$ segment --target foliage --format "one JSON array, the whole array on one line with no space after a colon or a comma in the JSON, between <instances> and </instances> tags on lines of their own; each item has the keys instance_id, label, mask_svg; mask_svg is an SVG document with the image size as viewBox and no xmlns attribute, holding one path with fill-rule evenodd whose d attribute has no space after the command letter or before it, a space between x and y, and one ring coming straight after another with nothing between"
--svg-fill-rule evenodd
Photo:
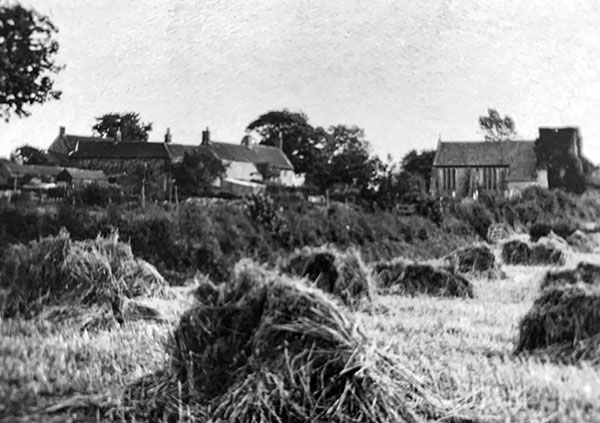
<instances>
[{"instance_id":1,"label":"foliage","mask_svg":"<svg viewBox=\"0 0 600 423\"><path fill-rule=\"evenodd\" d=\"M44 151L28 145L23 146L19 147L12 152L10 156L11 161L17 163L29 165L47 165L51 163Z\"/></svg>"},{"instance_id":2,"label":"foliage","mask_svg":"<svg viewBox=\"0 0 600 423\"><path fill-rule=\"evenodd\" d=\"M168 170L174 179L182 196L195 196L211 190L215 181L223 176L226 171L225 167L221 161L213 155L202 151L197 151L192 154L185 153L181 162L169 165Z\"/></svg>"},{"instance_id":3,"label":"foliage","mask_svg":"<svg viewBox=\"0 0 600 423\"><path fill-rule=\"evenodd\" d=\"M245 206L251 220L261 225L269 231L273 233L278 231L283 227L283 222L278 212L276 204L270 196L262 194L254 194L245 200Z\"/></svg>"},{"instance_id":4,"label":"foliage","mask_svg":"<svg viewBox=\"0 0 600 423\"><path fill-rule=\"evenodd\" d=\"M480 116L478 120L480 128L485 132L485 141L507 141L512 139L516 135L515 128L515 124L512 118L506 115L502 118L500 114L496 109L488 108L488 115Z\"/></svg>"},{"instance_id":5,"label":"foliage","mask_svg":"<svg viewBox=\"0 0 600 423\"><path fill-rule=\"evenodd\" d=\"M257 163L256 166L257 169L262 178L263 181L269 181L275 179L279 176L280 173L278 169L273 167L268 163Z\"/></svg>"},{"instance_id":6,"label":"foliage","mask_svg":"<svg viewBox=\"0 0 600 423\"><path fill-rule=\"evenodd\" d=\"M260 143L265 145L276 146L281 142L283 150L292 163L296 173L305 173L310 170L317 153L316 145L320 135L318 131L308 123L308 118L303 112L292 112L285 109L280 111L270 111L260 116L249 124L246 129L248 132L255 131L260 137Z\"/></svg>"},{"instance_id":7,"label":"foliage","mask_svg":"<svg viewBox=\"0 0 600 423\"><path fill-rule=\"evenodd\" d=\"M12 112L21 117L30 115L26 107L38 103L44 103L49 100L60 98L61 92L54 89L53 74L57 74L62 68L55 63L55 57L59 48L59 43L52 38L58 31L48 17L41 15L32 9L28 9L17 3L15 4L0 4L0 117L8 120Z\"/></svg>"},{"instance_id":8,"label":"foliage","mask_svg":"<svg viewBox=\"0 0 600 423\"><path fill-rule=\"evenodd\" d=\"M108 113L95 118L96 123L91 127L94 132L103 137L116 139L119 129L121 134L121 140L125 142L140 141L147 141L149 134L152 130L152 123L145 123L140 120L139 113L131 112L124 112L122 113Z\"/></svg>"},{"instance_id":9,"label":"foliage","mask_svg":"<svg viewBox=\"0 0 600 423\"><path fill-rule=\"evenodd\" d=\"M378 159L370 157L370 143L365 139L364 132L361 128L354 126L336 125L328 128L321 140L318 151L315 155L315 159L307 173L307 181L320 188L322 192L336 185L360 189L367 188L375 176L379 166Z\"/></svg>"},{"instance_id":10,"label":"foliage","mask_svg":"<svg viewBox=\"0 0 600 423\"><path fill-rule=\"evenodd\" d=\"M424 184L423 185L428 192L430 183L433 164L436 152L435 150L426 150L419 152L412 150L404 156L401 161L401 166L402 170L411 174L420 176L423 180Z\"/></svg>"}]
</instances>

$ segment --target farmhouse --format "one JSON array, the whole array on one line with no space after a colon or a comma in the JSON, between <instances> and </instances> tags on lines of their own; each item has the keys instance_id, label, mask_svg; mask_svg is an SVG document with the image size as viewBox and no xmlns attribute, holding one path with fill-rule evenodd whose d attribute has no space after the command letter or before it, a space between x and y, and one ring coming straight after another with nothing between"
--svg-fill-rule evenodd
<instances>
[{"instance_id":1,"label":"farmhouse","mask_svg":"<svg viewBox=\"0 0 600 423\"><path fill-rule=\"evenodd\" d=\"M439 140L432 170L431 185L431 193L436 196L447 196L461 198L470 196L476 199L480 194L512 196L517 194L525 188L534 185L548 187L547 172L536 168L535 141L472 142L443 142Z\"/></svg>"},{"instance_id":2,"label":"farmhouse","mask_svg":"<svg viewBox=\"0 0 600 423\"><path fill-rule=\"evenodd\" d=\"M62 168L54 166L26 165L1 160L0 163L0 186L7 188L15 188L20 187L25 184L46 184L56 182L57 175L61 172Z\"/></svg>"},{"instance_id":3,"label":"farmhouse","mask_svg":"<svg viewBox=\"0 0 600 423\"><path fill-rule=\"evenodd\" d=\"M70 188L79 188L93 184L104 186L108 185L108 179L102 170L95 170L71 168L64 168L61 172L57 174L56 178L57 184L62 184Z\"/></svg>"},{"instance_id":4,"label":"farmhouse","mask_svg":"<svg viewBox=\"0 0 600 423\"><path fill-rule=\"evenodd\" d=\"M243 181L242 185L247 186L249 182L264 182L264 169L269 168L270 182L288 186L297 186L303 184L303 178L296 175L292 164L280 148L250 144L246 137L242 144L233 144L211 140L208 128L202 133L202 141L198 144L173 144L168 130L164 142L129 142L103 138L72 135L67 134L64 127L60 127L59 134L48 150L55 156L68 161L70 165L82 168L102 170L108 175L123 175L141 166L151 170L153 175L163 175L166 181L165 166L170 163L181 161L185 154L193 154L199 152L205 152L221 160L226 168L226 176L216 184L223 187Z\"/></svg>"}]
</instances>

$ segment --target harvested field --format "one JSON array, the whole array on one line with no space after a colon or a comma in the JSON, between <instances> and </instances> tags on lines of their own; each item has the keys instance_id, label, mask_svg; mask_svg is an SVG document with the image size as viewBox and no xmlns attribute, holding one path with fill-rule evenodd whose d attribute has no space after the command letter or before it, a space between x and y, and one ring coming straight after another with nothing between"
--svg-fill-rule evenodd
<instances>
[{"instance_id":1,"label":"harvested field","mask_svg":"<svg viewBox=\"0 0 600 423\"><path fill-rule=\"evenodd\" d=\"M401 259L396 259L391 261L381 261L372 265L373 271L380 294L387 295L391 294L408 295L414 295L423 294L447 297L465 297L474 298L473 288L470 282L463 277L447 269L427 264L406 261Z\"/></svg>"},{"instance_id":2,"label":"harvested field","mask_svg":"<svg viewBox=\"0 0 600 423\"><path fill-rule=\"evenodd\" d=\"M4 254L0 270L2 295L0 306L0 315L7 317L21 316L27 319L40 315L58 323L62 317L84 321L82 328L110 325L114 321L123 322L124 316L145 315L147 319L151 312L132 312L135 303L127 300L142 295L158 294L165 289L166 282L153 266L133 256L129 245L118 241L117 234L85 241L72 241L67 232L62 231L57 235L33 241L26 245L14 245Z\"/></svg>"},{"instance_id":3,"label":"harvested field","mask_svg":"<svg viewBox=\"0 0 600 423\"><path fill-rule=\"evenodd\" d=\"M522 319L519 326L519 336L514 353L531 352L540 357L546 357L550 360L565 360L572 362L588 359L598 362L600 358L596 339L600 331L600 287L581 284L567 286L550 287L542 291L540 297L536 299L531 309Z\"/></svg>"},{"instance_id":4,"label":"harvested field","mask_svg":"<svg viewBox=\"0 0 600 423\"><path fill-rule=\"evenodd\" d=\"M373 282L368 267L364 264L357 250L350 250L343 252L336 249L327 247L313 248L306 247L291 254L287 259L280 261L278 267L284 272L288 274L307 278L316 287L341 299L346 306L357 308L371 305L374 294Z\"/></svg>"},{"instance_id":5,"label":"harvested field","mask_svg":"<svg viewBox=\"0 0 600 423\"><path fill-rule=\"evenodd\" d=\"M512 265L564 265L566 261L566 255L564 251L554 243L540 238L539 242L532 244L519 240L511 240L503 244L502 249L502 259L504 263Z\"/></svg>"},{"instance_id":6,"label":"harvested field","mask_svg":"<svg viewBox=\"0 0 600 423\"><path fill-rule=\"evenodd\" d=\"M447 418L449 410L410 373L389 357L373 348L353 319L318 290L267 272L250 262L241 262L236 268L233 282L218 286L222 291L221 300L210 306L199 305L185 313L170 339L171 357L169 364L154 374L143 378L128 387L124 396L125 405L136 419L152 420L159 416L167 420L181 418L181 409L185 410L187 420L206 421L256 422L419 422L421 415L428 418Z\"/></svg>"}]
</instances>

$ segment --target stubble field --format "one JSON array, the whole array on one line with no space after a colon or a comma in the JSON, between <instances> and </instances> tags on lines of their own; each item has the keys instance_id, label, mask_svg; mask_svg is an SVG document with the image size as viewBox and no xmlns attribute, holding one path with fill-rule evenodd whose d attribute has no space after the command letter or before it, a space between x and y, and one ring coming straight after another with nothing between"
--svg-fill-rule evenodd
<instances>
[{"instance_id":1,"label":"stubble field","mask_svg":"<svg viewBox=\"0 0 600 423\"><path fill-rule=\"evenodd\" d=\"M376 348L389 351L433 392L446 401L456 414L475 416L481 421L550 422L600 422L600 372L586 365L572 366L544 363L537 359L517 358L512 355L519 320L527 311L538 294L540 280L547 269L542 267L505 266L506 280L474 279L475 299L447 299L428 297L377 296L373 312L353 312ZM190 288L171 288L171 299L149 299L145 302L160 310L168 322L127 322L117 329L88 332L73 328L15 320L0 320L0 421L125 421L126 410L118 405L119 394L125 385L162 367L168 358L165 343L179 316L191 303ZM185 410L181 410L181 420L185 421Z\"/></svg>"}]
</instances>

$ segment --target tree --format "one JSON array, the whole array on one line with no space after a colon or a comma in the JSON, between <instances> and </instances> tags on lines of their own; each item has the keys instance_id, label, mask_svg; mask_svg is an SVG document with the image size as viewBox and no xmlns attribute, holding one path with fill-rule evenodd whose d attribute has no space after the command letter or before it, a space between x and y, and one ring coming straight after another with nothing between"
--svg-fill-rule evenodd
<instances>
[{"instance_id":1,"label":"tree","mask_svg":"<svg viewBox=\"0 0 600 423\"><path fill-rule=\"evenodd\" d=\"M59 43L52 38L58 31L48 17L39 14L34 10L27 9L17 3L13 5L0 5L0 117L8 121L12 112L19 117L29 116L30 112L25 108L36 103L40 104L53 99L59 99L62 92L54 89L53 74L57 74L64 67L56 65L54 58L59 48Z\"/></svg>"},{"instance_id":2,"label":"tree","mask_svg":"<svg viewBox=\"0 0 600 423\"><path fill-rule=\"evenodd\" d=\"M431 175L435 154L435 150L425 150L419 153L415 150L412 150L402 158L401 163L402 170L423 179L424 188L427 190L429 189Z\"/></svg>"},{"instance_id":3,"label":"tree","mask_svg":"<svg viewBox=\"0 0 600 423\"><path fill-rule=\"evenodd\" d=\"M485 132L485 141L507 141L512 139L516 135L515 128L515 124L512 118L506 115L502 118L498 111L496 109L488 108L488 116L480 116L478 121L480 128Z\"/></svg>"},{"instance_id":4,"label":"tree","mask_svg":"<svg viewBox=\"0 0 600 423\"><path fill-rule=\"evenodd\" d=\"M23 146L18 148L11 154L10 158L12 162L23 164L34 165L49 165L50 161L44 151L28 145Z\"/></svg>"},{"instance_id":5,"label":"tree","mask_svg":"<svg viewBox=\"0 0 600 423\"><path fill-rule=\"evenodd\" d=\"M379 160L375 157L371 157L369 143L364 139L364 130L356 126L337 125L330 126L326 132L321 133L320 141L318 145L314 159L306 176L308 182L318 187L323 191L335 185L341 185L362 190L372 182L377 171ZM318 134L322 129L317 131Z\"/></svg>"},{"instance_id":6,"label":"tree","mask_svg":"<svg viewBox=\"0 0 600 423\"><path fill-rule=\"evenodd\" d=\"M199 151L193 154L185 153L181 162L172 164L168 169L177 184L179 192L186 196L191 196L200 194L204 192L210 191L215 180L225 175L226 169L222 162L213 155L205 152Z\"/></svg>"},{"instance_id":7,"label":"tree","mask_svg":"<svg viewBox=\"0 0 600 423\"><path fill-rule=\"evenodd\" d=\"M308 118L303 112L293 112L286 109L279 111L270 111L260 116L246 127L247 132L254 131L259 135L260 139L259 143L264 145L277 146L281 141L283 150L292 163L296 173L304 173L309 170L317 152L315 146L318 141L318 134L315 129L308 123Z\"/></svg>"},{"instance_id":8,"label":"tree","mask_svg":"<svg viewBox=\"0 0 600 423\"><path fill-rule=\"evenodd\" d=\"M147 123L141 122L139 113L131 112L126 112L122 113L108 113L95 118L96 124L92 126L92 130L97 134L103 137L117 139L117 133L120 129L121 135L121 139L128 142L135 141L139 141L144 142L148 140L149 133L152 129L152 123Z\"/></svg>"}]
</instances>

